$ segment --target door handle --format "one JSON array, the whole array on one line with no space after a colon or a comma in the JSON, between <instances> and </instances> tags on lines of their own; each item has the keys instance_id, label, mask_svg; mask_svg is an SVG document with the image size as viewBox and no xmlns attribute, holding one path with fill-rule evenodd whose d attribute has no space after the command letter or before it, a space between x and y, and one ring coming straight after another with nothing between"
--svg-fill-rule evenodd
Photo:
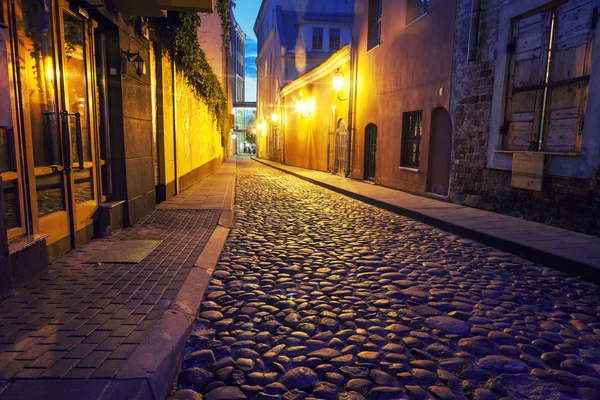
<instances>
[{"instance_id":1,"label":"door handle","mask_svg":"<svg viewBox=\"0 0 600 400\"><path fill-rule=\"evenodd\" d=\"M84 169L83 150L83 143L81 123L81 115L79 112L75 113L76 123L76 141L79 163L79 169L82 170Z\"/></svg>"},{"instance_id":2,"label":"door handle","mask_svg":"<svg viewBox=\"0 0 600 400\"><path fill-rule=\"evenodd\" d=\"M64 110L60 113L63 120L63 139L66 144L67 150L65 150L67 157L67 166L68 170L71 170L71 163L72 165L71 156L71 150L68 145L71 141L64 139L69 138L70 134L68 127L68 117L75 117L75 135L77 152L79 163L79 169L82 170L84 169L83 151L83 142L81 122L81 114L78 112L74 113L70 113Z\"/></svg>"},{"instance_id":3,"label":"door handle","mask_svg":"<svg viewBox=\"0 0 600 400\"><path fill-rule=\"evenodd\" d=\"M63 150L65 161L65 171L71 171L71 164L72 155L71 157L70 138L70 134L68 124L69 112L62 110L60 114L62 121Z\"/></svg>"}]
</instances>

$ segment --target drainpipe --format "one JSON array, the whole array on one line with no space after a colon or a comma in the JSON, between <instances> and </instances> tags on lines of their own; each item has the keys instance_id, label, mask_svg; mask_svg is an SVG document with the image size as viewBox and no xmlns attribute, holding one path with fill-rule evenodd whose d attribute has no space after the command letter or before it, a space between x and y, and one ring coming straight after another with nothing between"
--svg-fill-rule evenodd
<instances>
[{"instance_id":1,"label":"drainpipe","mask_svg":"<svg viewBox=\"0 0 600 400\"><path fill-rule=\"evenodd\" d=\"M174 156L174 188L175 194L179 193L178 173L177 166L177 127L176 122L177 118L176 95L176 68L175 55L175 51L172 47L171 51L172 67L172 92L173 124Z\"/></svg>"},{"instance_id":2,"label":"drainpipe","mask_svg":"<svg viewBox=\"0 0 600 400\"><path fill-rule=\"evenodd\" d=\"M468 61L476 61L478 42L479 31L481 8L481 0L472 0L472 4L470 30L469 40L468 47Z\"/></svg>"},{"instance_id":3,"label":"drainpipe","mask_svg":"<svg viewBox=\"0 0 600 400\"><path fill-rule=\"evenodd\" d=\"M351 158L353 154L352 147L353 149L353 134L354 130L353 114L356 80L356 73L354 63L355 54L352 28L350 28L350 76L350 84L348 102L348 135L347 156L345 177L349 176L351 172Z\"/></svg>"}]
</instances>

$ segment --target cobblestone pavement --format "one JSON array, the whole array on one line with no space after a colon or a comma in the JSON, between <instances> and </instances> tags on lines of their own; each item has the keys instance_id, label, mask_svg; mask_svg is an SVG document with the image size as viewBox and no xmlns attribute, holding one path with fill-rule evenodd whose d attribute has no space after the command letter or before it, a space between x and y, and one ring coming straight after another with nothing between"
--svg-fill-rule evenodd
<instances>
[{"instance_id":1,"label":"cobblestone pavement","mask_svg":"<svg viewBox=\"0 0 600 400\"><path fill-rule=\"evenodd\" d=\"M49 274L20 290L15 296L0 302L0 385L9 380L32 379L97 379L114 377L136 348L140 345L168 308L215 228L221 213L215 210L200 211L180 210L154 212L134 227L119 231L109 238L94 240L60 258L49 267ZM85 260L119 240L159 239L163 242L138 264L85 264Z\"/></svg>"},{"instance_id":2,"label":"cobblestone pavement","mask_svg":"<svg viewBox=\"0 0 600 400\"><path fill-rule=\"evenodd\" d=\"M198 322L190 336L174 399L345 399L580 399L598 399L600 391L600 300L598 287L525 260L343 196L250 161L239 162L235 224L201 305Z\"/></svg>"}]
</instances>

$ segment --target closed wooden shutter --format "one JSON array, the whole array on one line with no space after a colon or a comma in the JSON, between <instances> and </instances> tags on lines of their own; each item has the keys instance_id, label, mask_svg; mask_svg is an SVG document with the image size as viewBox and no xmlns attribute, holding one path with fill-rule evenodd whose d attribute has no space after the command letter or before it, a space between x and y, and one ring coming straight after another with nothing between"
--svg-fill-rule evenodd
<instances>
[{"instance_id":1,"label":"closed wooden shutter","mask_svg":"<svg viewBox=\"0 0 600 400\"><path fill-rule=\"evenodd\" d=\"M516 20L513 24L513 41L507 50L511 52L506 104L506 120L503 131L504 135L503 149L521 151L575 152L579 149L587 99L590 74L593 35L594 9L592 0L571 0L539 13Z\"/></svg>"},{"instance_id":2,"label":"closed wooden shutter","mask_svg":"<svg viewBox=\"0 0 600 400\"><path fill-rule=\"evenodd\" d=\"M513 52L510 64L506 109L506 132L504 148L508 150L533 150L537 143L543 99L543 90L552 12L548 10L516 21L513 26L513 36L512 49L507 49Z\"/></svg>"},{"instance_id":3,"label":"closed wooden shutter","mask_svg":"<svg viewBox=\"0 0 600 400\"><path fill-rule=\"evenodd\" d=\"M578 151L581 140L581 136L588 94L593 36L593 20L594 8L591 0L571 0L557 7L556 16L556 24L550 70L548 98L548 122L543 143L543 150L557 152L571 152Z\"/></svg>"}]
</instances>

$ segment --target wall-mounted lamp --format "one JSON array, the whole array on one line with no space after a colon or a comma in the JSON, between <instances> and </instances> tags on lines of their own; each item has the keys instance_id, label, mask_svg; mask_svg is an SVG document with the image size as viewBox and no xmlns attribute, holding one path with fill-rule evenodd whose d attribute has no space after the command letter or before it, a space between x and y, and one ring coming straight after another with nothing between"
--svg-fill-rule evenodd
<instances>
[{"instance_id":1,"label":"wall-mounted lamp","mask_svg":"<svg viewBox=\"0 0 600 400\"><path fill-rule=\"evenodd\" d=\"M125 53L125 54L129 62L133 62L135 66L135 70L139 77L146 74L146 61L140 56L139 52L134 53L130 51L129 51Z\"/></svg>"},{"instance_id":2,"label":"wall-mounted lamp","mask_svg":"<svg viewBox=\"0 0 600 400\"><path fill-rule=\"evenodd\" d=\"M343 75L338 68L334 74L333 79L333 87L336 92L337 97L339 101L344 101L348 99L348 97L347 92L345 97L344 97L340 95L345 86L346 86L345 79Z\"/></svg>"},{"instance_id":3,"label":"wall-mounted lamp","mask_svg":"<svg viewBox=\"0 0 600 400\"><path fill-rule=\"evenodd\" d=\"M274 125L278 125L279 121L279 115L275 112L274 111L271 115L271 120Z\"/></svg>"},{"instance_id":4,"label":"wall-mounted lamp","mask_svg":"<svg viewBox=\"0 0 600 400\"><path fill-rule=\"evenodd\" d=\"M314 114L316 109L316 105L314 100L315 99L311 98L307 100L303 100L302 95L299 100L296 103L296 111L300 114L301 118L306 119L308 119L310 116Z\"/></svg>"}]
</instances>

